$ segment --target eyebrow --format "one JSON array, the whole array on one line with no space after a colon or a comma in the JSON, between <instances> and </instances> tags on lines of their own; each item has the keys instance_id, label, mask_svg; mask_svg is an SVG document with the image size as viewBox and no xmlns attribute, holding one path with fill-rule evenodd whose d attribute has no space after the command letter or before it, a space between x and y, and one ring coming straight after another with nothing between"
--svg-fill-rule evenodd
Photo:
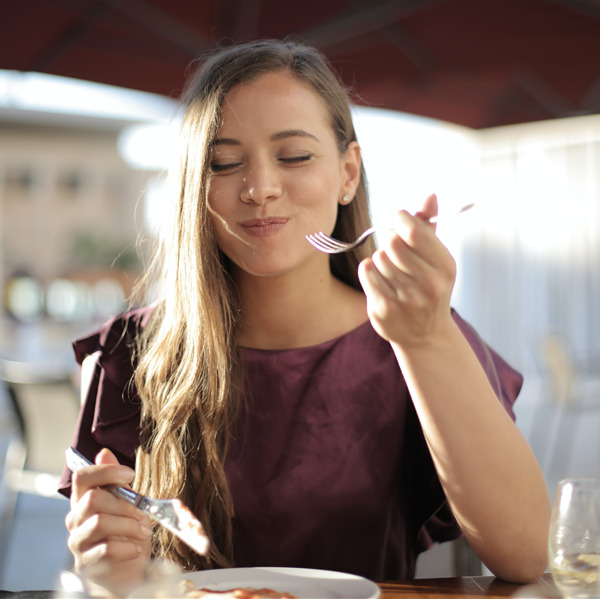
<instances>
[{"instance_id":1,"label":"eyebrow","mask_svg":"<svg viewBox=\"0 0 600 600\"><path fill-rule=\"evenodd\" d=\"M270 141L277 141L293 137L311 138L319 142L319 139L314 135L304 130L296 129L291 130L286 130L275 133L270 137ZM213 141L213 146L225 145L240 146L241 142L234 138L218 138Z\"/></svg>"},{"instance_id":2,"label":"eyebrow","mask_svg":"<svg viewBox=\"0 0 600 600\"><path fill-rule=\"evenodd\" d=\"M237 146L241 145L241 141L231 138L217 138L213 141L212 145L214 146L223 145L235 145Z\"/></svg>"},{"instance_id":3,"label":"eyebrow","mask_svg":"<svg viewBox=\"0 0 600 600\"><path fill-rule=\"evenodd\" d=\"M307 137L319 141L316 136L304 130L296 129L292 130L285 130L272 135L270 139L272 141L276 141L287 138L292 137Z\"/></svg>"}]
</instances>

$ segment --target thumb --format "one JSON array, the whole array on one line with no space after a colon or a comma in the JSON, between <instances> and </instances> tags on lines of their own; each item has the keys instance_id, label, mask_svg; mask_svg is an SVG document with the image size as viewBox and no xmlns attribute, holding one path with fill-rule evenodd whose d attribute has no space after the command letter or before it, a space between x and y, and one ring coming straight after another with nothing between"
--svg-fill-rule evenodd
<instances>
[{"instance_id":1,"label":"thumb","mask_svg":"<svg viewBox=\"0 0 600 600\"><path fill-rule=\"evenodd\" d=\"M95 465L119 465L118 473L118 477L130 485L135 476L135 471L126 465L121 466L121 465L115 455L108 448L104 448L95 456Z\"/></svg>"},{"instance_id":2,"label":"thumb","mask_svg":"<svg viewBox=\"0 0 600 600\"><path fill-rule=\"evenodd\" d=\"M118 465L119 463L118 459L115 456L108 448L104 448L95 456L95 465Z\"/></svg>"},{"instance_id":3,"label":"thumb","mask_svg":"<svg viewBox=\"0 0 600 600\"><path fill-rule=\"evenodd\" d=\"M417 212L415 216L427 221L438 214L438 203L436 194L432 194L427 197L423 203L422 207Z\"/></svg>"}]
</instances>

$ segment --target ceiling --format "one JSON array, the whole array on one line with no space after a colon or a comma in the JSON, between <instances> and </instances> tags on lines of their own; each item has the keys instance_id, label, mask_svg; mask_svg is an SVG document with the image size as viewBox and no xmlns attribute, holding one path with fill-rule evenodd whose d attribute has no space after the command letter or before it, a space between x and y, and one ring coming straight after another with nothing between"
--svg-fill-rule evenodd
<instances>
[{"instance_id":1,"label":"ceiling","mask_svg":"<svg viewBox=\"0 0 600 600\"><path fill-rule=\"evenodd\" d=\"M177 97L183 85L189 64L195 57L221 44L267 37L297 36L323 50L354 94L355 103L381 108L393 109L440 119L478 129L494 126L600 112L600 0L305 0L300 1L274 0L20 0L3 3L0 13L0 68L43 72L105 83Z\"/></svg>"}]
</instances>

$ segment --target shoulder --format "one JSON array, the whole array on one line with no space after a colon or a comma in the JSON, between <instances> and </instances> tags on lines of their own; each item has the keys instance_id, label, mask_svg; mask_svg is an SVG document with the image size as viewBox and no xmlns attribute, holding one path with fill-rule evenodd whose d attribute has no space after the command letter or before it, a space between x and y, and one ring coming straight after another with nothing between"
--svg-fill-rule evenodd
<instances>
[{"instance_id":1,"label":"shoulder","mask_svg":"<svg viewBox=\"0 0 600 600\"><path fill-rule=\"evenodd\" d=\"M117 353L129 352L137 337L146 325L155 307L151 305L125 312L110 319L97 329L86 336L74 340L73 345L77 361L81 364L87 356L100 353L104 357Z\"/></svg>"},{"instance_id":2,"label":"shoulder","mask_svg":"<svg viewBox=\"0 0 600 600\"><path fill-rule=\"evenodd\" d=\"M152 305L125 312L110 319L97 329L85 337L74 340L73 347L77 363L84 365L84 360L87 380L100 370L106 378L119 388L125 387L129 382L135 369L137 350L137 338L142 331L154 309Z\"/></svg>"}]
</instances>

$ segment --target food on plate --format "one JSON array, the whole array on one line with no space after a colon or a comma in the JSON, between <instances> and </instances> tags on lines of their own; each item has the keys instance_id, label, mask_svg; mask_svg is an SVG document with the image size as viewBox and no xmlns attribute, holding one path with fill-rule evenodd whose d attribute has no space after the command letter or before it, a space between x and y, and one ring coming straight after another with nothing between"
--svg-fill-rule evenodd
<instances>
[{"instance_id":1,"label":"food on plate","mask_svg":"<svg viewBox=\"0 0 600 600\"><path fill-rule=\"evenodd\" d=\"M208 588L197 588L193 581L189 580L182 580L179 589L183 598L200 598L209 599L213 598L218 599L228 598L241 599L293 599L297 597L285 592L281 592L268 588L255 588L251 587L235 588L224 590L212 590Z\"/></svg>"}]
</instances>

